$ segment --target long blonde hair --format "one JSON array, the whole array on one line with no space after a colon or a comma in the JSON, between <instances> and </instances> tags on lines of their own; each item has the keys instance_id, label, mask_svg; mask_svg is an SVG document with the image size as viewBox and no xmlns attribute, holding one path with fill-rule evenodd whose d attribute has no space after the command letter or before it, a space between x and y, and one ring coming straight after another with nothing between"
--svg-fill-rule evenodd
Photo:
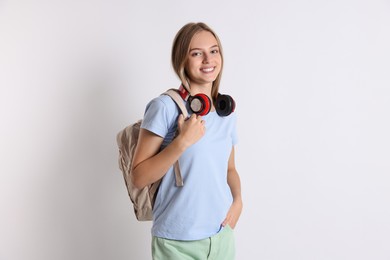
<instances>
[{"instance_id":1,"label":"long blonde hair","mask_svg":"<svg viewBox=\"0 0 390 260\"><path fill-rule=\"evenodd\" d=\"M221 56L221 69L217 77L213 83L211 92L212 98L215 101L218 95L220 82L221 80L223 65L223 55L221 43L218 37L214 31L208 26L204 23L189 23L185 25L179 30L174 39L172 48L171 59L172 65L175 72L178 76L185 87L189 88L189 83L188 76L185 70L185 68L188 56L190 45L192 39L195 34L201 31L207 31L211 33L215 37L219 47L219 51Z\"/></svg>"}]
</instances>

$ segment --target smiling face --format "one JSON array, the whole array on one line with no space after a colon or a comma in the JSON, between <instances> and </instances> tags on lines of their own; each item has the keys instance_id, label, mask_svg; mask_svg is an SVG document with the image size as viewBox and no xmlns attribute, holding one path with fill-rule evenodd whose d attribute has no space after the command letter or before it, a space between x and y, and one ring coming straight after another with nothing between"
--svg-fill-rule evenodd
<instances>
[{"instance_id":1,"label":"smiling face","mask_svg":"<svg viewBox=\"0 0 390 260\"><path fill-rule=\"evenodd\" d=\"M190 81L191 88L193 87L206 86L211 88L213 82L214 82L221 70L221 66L222 60L220 52L218 43L216 39L213 34L208 31L200 31L194 35L191 41L186 65L185 70Z\"/></svg>"}]
</instances>

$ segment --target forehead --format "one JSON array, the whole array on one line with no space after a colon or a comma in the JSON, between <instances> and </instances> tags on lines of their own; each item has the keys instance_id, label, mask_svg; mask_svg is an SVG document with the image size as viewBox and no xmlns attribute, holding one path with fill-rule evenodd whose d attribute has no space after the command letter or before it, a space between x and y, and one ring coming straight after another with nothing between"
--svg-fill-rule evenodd
<instances>
[{"instance_id":1,"label":"forehead","mask_svg":"<svg viewBox=\"0 0 390 260\"><path fill-rule=\"evenodd\" d=\"M199 48L209 48L213 46L218 45L218 43L216 39L212 33L208 31L201 31L197 33L196 33L193 37L190 44L190 49Z\"/></svg>"}]
</instances>

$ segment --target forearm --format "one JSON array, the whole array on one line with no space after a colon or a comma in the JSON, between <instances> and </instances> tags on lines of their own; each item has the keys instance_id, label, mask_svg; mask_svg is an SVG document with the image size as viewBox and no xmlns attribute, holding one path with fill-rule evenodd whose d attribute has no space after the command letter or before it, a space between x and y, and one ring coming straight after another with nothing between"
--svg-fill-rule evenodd
<instances>
[{"instance_id":1,"label":"forearm","mask_svg":"<svg viewBox=\"0 0 390 260\"><path fill-rule=\"evenodd\" d=\"M200 117L193 114L191 117L185 120L183 115L179 115L178 123L179 135L164 149L160 152L160 148L163 141L163 138L145 129L141 129L138 142L137 148L134 155L131 178L132 183L138 188L142 188L155 182L163 177L171 166L176 162L185 150L200 139L205 133L204 121Z\"/></svg>"},{"instance_id":2,"label":"forearm","mask_svg":"<svg viewBox=\"0 0 390 260\"><path fill-rule=\"evenodd\" d=\"M235 228L241 214L241 213L243 206L241 194L241 185L239 176L235 168L232 168L228 170L228 176L227 181L230 188L233 199L232 205L231 206L227 214L226 213L226 217L222 223L222 226L230 225L231 228Z\"/></svg>"},{"instance_id":3,"label":"forearm","mask_svg":"<svg viewBox=\"0 0 390 260\"><path fill-rule=\"evenodd\" d=\"M131 180L136 187L142 188L153 183L162 178L173 164L178 160L182 153L186 150L186 145L184 141L178 136L164 149L153 156L137 164L133 169L131 177Z\"/></svg>"},{"instance_id":4,"label":"forearm","mask_svg":"<svg viewBox=\"0 0 390 260\"><path fill-rule=\"evenodd\" d=\"M230 171L229 169L227 181L230 188L233 199L233 202L242 202L241 189L241 183L240 178L237 171L235 169L231 169Z\"/></svg>"}]
</instances>

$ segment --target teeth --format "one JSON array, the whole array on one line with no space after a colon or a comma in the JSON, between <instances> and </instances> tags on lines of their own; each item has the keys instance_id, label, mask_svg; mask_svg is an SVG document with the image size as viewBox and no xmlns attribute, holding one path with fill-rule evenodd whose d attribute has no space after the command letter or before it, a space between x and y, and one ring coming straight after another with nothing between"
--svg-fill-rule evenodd
<instances>
[{"instance_id":1,"label":"teeth","mask_svg":"<svg viewBox=\"0 0 390 260\"><path fill-rule=\"evenodd\" d=\"M212 72L214 69L214 67L210 67L212 68L206 68L202 69L202 71L207 72Z\"/></svg>"}]
</instances>

